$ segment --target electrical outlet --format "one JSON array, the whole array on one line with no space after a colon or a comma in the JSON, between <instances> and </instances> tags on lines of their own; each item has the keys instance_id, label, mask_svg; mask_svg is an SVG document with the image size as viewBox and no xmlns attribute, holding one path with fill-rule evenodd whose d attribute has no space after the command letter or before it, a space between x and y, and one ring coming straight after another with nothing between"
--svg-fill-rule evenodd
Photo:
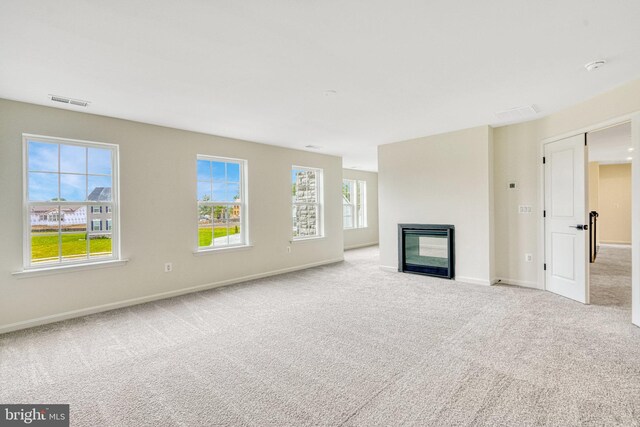
<instances>
[{"instance_id":1,"label":"electrical outlet","mask_svg":"<svg viewBox=\"0 0 640 427\"><path fill-rule=\"evenodd\" d=\"M164 264L164 272L167 273L172 272L173 268L172 265L173 264L169 262Z\"/></svg>"},{"instance_id":2,"label":"electrical outlet","mask_svg":"<svg viewBox=\"0 0 640 427\"><path fill-rule=\"evenodd\" d=\"M529 253L528 253L526 254L525 255L525 261L528 262L533 262L533 255Z\"/></svg>"},{"instance_id":3,"label":"electrical outlet","mask_svg":"<svg viewBox=\"0 0 640 427\"><path fill-rule=\"evenodd\" d=\"M291 246L287 246L286 249L287 253L291 253Z\"/></svg>"}]
</instances>

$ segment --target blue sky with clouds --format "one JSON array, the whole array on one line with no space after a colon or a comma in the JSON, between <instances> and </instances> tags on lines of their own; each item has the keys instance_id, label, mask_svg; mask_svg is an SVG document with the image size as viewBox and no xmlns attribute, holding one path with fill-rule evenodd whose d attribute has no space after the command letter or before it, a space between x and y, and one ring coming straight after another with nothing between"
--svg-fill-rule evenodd
<instances>
[{"instance_id":1,"label":"blue sky with clouds","mask_svg":"<svg viewBox=\"0 0 640 427\"><path fill-rule=\"evenodd\" d=\"M197 164L197 198L201 201L206 199L221 202L233 202L236 196L240 196L240 164L232 162L223 162L198 159Z\"/></svg>"},{"instance_id":2,"label":"blue sky with clouds","mask_svg":"<svg viewBox=\"0 0 640 427\"><path fill-rule=\"evenodd\" d=\"M95 187L112 187L112 167L111 150L105 149L72 145L29 141L28 146L28 192L30 201L49 201L59 197L68 201L84 201ZM58 187L58 177L61 181Z\"/></svg>"}]
</instances>

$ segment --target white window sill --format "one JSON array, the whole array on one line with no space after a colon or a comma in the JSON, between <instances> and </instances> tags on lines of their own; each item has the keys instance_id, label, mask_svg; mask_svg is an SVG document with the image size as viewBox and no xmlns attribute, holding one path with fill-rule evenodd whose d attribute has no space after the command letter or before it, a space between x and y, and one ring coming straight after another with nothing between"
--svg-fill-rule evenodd
<instances>
[{"instance_id":1,"label":"white window sill","mask_svg":"<svg viewBox=\"0 0 640 427\"><path fill-rule=\"evenodd\" d=\"M56 274L87 270L120 266L127 264L128 259L122 260L112 260L70 265L60 265L48 267L28 269L12 273L13 276L19 279Z\"/></svg>"},{"instance_id":2,"label":"white window sill","mask_svg":"<svg viewBox=\"0 0 640 427\"><path fill-rule=\"evenodd\" d=\"M235 246L232 246L216 248L206 249L200 249L193 252L193 255L198 256L214 254L214 253L231 252L247 250L253 248L253 245L239 245Z\"/></svg>"},{"instance_id":3,"label":"white window sill","mask_svg":"<svg viewBox=\"0 0 640 427\"><path fill-rule=\"evenodd\" d=\"M294 243L299 243L310 242L325 239L325 236L313 236L315 237L295 238L290 241L290 242L296 244Z\"/></svg>"}]
</instances>

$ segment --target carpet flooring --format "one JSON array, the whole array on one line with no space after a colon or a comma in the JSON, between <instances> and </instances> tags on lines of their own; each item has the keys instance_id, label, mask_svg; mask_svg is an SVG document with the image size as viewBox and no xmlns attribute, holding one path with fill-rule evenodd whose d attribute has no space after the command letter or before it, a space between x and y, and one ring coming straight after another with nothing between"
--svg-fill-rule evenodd
<instances>
[{"instance_id":1,"label":"carpet flooring","mask_svg":"<svg viewBox=\"0 0 640 427\"><path fill-rule=\"evenodd\" d=\"M601 245L594 263L590 264L590 303L598 305L615 306L631 310L631 247L620 245Z\"/></svg>"},{"instance_id":2,"label":"carpet flooring","mask_svg":"<svg viewBox=\"0 0 640 427\"><path fill-rule=\"evenodd\" d=\"M344 262L80 318L0 336L0 403L70 403L73 426L429 426L472 425L511 426L638 425L640 421L640 329L630 324L630 310L626 304L611 303L584 305L546 292L509 286L478 286L415 275L386 272L378 268L377 247L347 251ZM594 291L594 301L610 292Z\"/></svg>"}]
</instances>

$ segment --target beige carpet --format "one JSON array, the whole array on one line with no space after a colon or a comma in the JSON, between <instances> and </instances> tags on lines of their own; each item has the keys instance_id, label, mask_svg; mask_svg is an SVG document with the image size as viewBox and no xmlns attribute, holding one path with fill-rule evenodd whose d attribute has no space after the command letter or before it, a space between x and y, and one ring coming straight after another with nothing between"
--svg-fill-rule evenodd
<instances>
[{"instance_id":1,"label":"beige carpet","mask_svg":"<svg viewBox=\"0 0 640 427\"><path fill-rule=\"evenodd\" d=\"M583 305L546 292L507 286L483 287L412 275L384 272L377 267L377 248L349 251L343 263L142 305L0 336L0 402L71 403L72 425L79 426L210 426L214 425L253 426L499 425L510 426L551 425L638 425L640 417L640 329L630 324L630 309L624 305Z\"/></svg>"},{"instance_id":2,"label":"beige carpet","mask_svg":"<svg viewBox=\"0 0 640 427\"><path fill-rule=\"evenodd\" d=\"M601 245L594 263L590 264L590 303L598 305L616 306L630 310L631 306L631 247L619 245Z\"/></svg>"}]
</instances>

